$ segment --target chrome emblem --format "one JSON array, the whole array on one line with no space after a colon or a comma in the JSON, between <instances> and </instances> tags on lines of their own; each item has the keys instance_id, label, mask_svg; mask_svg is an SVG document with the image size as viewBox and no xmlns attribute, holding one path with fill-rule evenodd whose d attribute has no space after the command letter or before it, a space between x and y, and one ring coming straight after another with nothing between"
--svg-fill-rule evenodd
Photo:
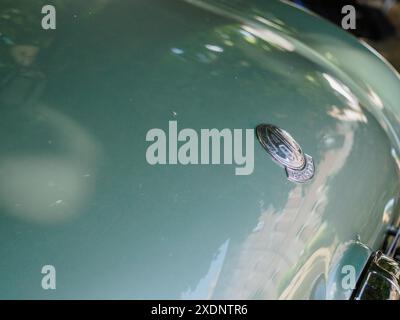
<instances>
[{"instance_id":1,"label":"chrome emblem","mask_svg":"<svg viewBox=\"0 0 400 320\"><path fill-rule=\"evenodd\" d=\"M303 183L308 181L313 178L315 169L312 157L304 153L303 152L300 146L292 137L289 133L275 126L267 124L262 124L257 126L256 133L259 141L263 147L271 156L273 160L281 166L285 168L288 180L295 182Z\"/></svg>"}]
</instances>

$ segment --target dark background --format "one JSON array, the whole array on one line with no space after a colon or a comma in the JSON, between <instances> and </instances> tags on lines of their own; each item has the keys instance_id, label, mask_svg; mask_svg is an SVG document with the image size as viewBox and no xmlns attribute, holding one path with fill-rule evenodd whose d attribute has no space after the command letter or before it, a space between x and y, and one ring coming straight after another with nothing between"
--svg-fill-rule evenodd
<instances>
[{"instance_id":1,"label":"dark background","mask_svg":"<svg viewBox=\"0 0 400 320\"><path fill-rule=\"evenodd\" d=\"M400 70L400 1L396 0L310 0L291 0L297 4L303 6L336 24L341 27L341 23L344 16L341 12L342 8L346 5L353 5L356 10L357 19L355 30L347 30L357 37L366 41L381 53L384 57L388 59L399 72Z\"/></svg>"}]
</instances>

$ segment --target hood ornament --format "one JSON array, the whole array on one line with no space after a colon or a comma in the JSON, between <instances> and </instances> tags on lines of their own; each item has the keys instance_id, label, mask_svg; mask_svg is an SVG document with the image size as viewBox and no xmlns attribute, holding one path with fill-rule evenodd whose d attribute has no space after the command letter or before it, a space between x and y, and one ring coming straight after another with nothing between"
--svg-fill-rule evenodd
<instances>
[{"instance_id":1,"label":"hood ornament","mask_svg":"<svg viewBox=\"0 0 400 320\"><path fill-rule=\"evenodd\" d=\"M300 146L289 133L273 125L267 124L261 124L256 127L256 133L259 141L263 147L271 156L274 161L279 165L285 168L288 180L295 182L303 183L308 181L313 178L315 169L312 157L304 153L303 152Z\"/></svg>"}]
</instances>

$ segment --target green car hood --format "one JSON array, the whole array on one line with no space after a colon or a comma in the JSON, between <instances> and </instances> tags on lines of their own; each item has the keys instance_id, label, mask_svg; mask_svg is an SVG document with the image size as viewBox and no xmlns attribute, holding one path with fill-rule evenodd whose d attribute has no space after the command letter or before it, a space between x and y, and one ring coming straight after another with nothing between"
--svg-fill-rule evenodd
<instances>
[{"instance_id":1,"label":"green car hood","mask_svg":"<svg viewBox=\"0 0 400 320\"><path fill-rule=\"evenodd\" d=\"M399 76L370 49L336 27L300 9L279 1L111 1L103 0L54 2L57 10L57 30L39 30L41 1L32 0L8 5L27 15L40 13L32 28L29 18L22 25L10 22L1 34L9 42L0 44L0 254L0 298L34 299L105 298L140 299L267 299L350 298L351 290L342 288L342 266L352 265L359 276L371 252L382 245L385 227L397 218L399 105ZM291 183L254 137L254 171L249 175L235 175L235 165L150 165L146 160L146 134L152 127L168 131L169 121L176 121L179 128L253 129L261 123L272 123L291 133L307 153L313 157L316 169L314 179L304 184ZM41 285L44 265L52 265L56 268L57 286L55 290L44 290Z\"/></svg>"}]
</instances>

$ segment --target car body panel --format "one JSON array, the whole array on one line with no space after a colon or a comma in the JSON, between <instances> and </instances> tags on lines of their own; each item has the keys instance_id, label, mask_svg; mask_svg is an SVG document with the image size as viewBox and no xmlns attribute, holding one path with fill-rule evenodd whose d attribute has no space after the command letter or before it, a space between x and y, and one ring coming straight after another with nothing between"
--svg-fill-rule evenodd
<instances>
[{"instance_id":1,"label":"car body panel","mask_svg":"<svg viewBox=\"0 0 400 320\"><path fill-rule=\"evenodd\" d=\"M40 51L35 62L25 65L17 60L1 68L0 105L2 115L0 119L0 229L0 298L25 298L220 299L309 299L319 278L326 284L325 293L316 298L348 299L351 291L342 289L342 267L350 263L360 275L371 252L382 245L387 225L397 219L398 169L398 117L397 92L368 77L371 73L383 80L392 79L395 87L399 87L398 77L382 61L351 37L316 17L281 2L252 3L250 10L244 2L167 1L95 1L71 4L58 13L59 24L50 38L35 45ZM146 162L147 132L154 127L168 131L169 121L177 121L179 129L223 128L254 129L259 123L270 123L287 130L314 160L316 168L315 177L309 183L299 184L288 181L282 168L276 165L254 137L255 165L252 175L236 176L233 165L151 165ZM57 271L57 290L42 290L43 265L54 265ZM357 74L349 62L353 54L364 56L369 63ZM331 33L331 39L312 43L308 30L314 31L321 26L321 33ZM337 63L323 55L328 46ZM346 43L342 52L336 43Z\"/></svg>"}]
</instances>

